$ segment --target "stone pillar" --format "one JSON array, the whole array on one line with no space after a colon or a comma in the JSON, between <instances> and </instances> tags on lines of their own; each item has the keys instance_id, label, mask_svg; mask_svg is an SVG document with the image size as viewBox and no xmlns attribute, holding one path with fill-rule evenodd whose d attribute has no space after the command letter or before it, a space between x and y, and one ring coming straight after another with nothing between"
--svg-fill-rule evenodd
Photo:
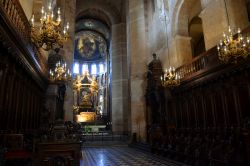
<instances>
[{"instance_id":1,"label":"stone pillar","mask_svg":"<svg viewBox=\"0 0 250 166\"><path fill-rule=\"evenodd\" d=\"M146 140L146 110L145 97L146 83L147 61L150 54L147 48L146 26L145 21L144 4L144 0L128 0L128 16L127 20L128 28L128 51L130 70L130 94L131 108L130 112L131 116L131 132L136 133L138 141L145 142Z\"/></svg>"},{"instance_id":2,"label":"stone pillar","mask_svg":"<svg viewBox=\"0 0 250 166\"><path fill-rule=\"evenodd\" d=\"M127 86L128 88L127 69L127 62L126 41L126 24L124 23L119 23L121 24L112 25L112 42L111 46L112 70L112 131L115 132L121 132L126 133L128 130L128 121L127 117L128 117L127 113L128 111L127 107L128 99L128 92Z\"/></svg>"},{"instance_id":3,"label":"stone pillar","mask_svg":"<svg viewBox=\"0 0 250 166\"><path fill-rule=\"evenodd\" d=\"M57 100L58 90L58 86L55 84L50 84L48 87L47 91L46 92L46 102L45 106L49 113L49 123L51 123L55 121L56 119L56 106Z\"/></svg>"},{"instance_id":4,"label":"stone pillar","mask_svg":"<svg viewBox=\"0 0 250 166\"><path fill-rule=\"evenodd\" d=\"M65 0L65 4L64 4L64 0L61 0L60 3L61 9L64 9L64 5L65 5L65 22L69 22L70 26L69 33L70 36L68 40L64 45L63 50L63 56L67 63L67 64L70 68L71 72L73 71L73 62L74 52L74 48L75 24L75 16L76 4L76 0ZM66 88L68 88L66 90L64 104L64 120L67 121L73 121L73 97L72 82L69 82Z\"/></svg>"}]
</instances>

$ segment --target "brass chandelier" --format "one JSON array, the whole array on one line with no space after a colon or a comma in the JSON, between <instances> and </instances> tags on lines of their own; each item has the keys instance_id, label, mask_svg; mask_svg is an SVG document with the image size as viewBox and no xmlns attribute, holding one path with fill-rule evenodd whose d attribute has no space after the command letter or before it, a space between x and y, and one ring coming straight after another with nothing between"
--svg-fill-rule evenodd
<instances>
[{"instance_id":1,"label":"brass chandelier","mask_svg":"<svg viewBox=\"0 0 250 166\"><path fill-rule=\"evenodd\" d=\"M55 16L51 3L49 3L47 12L44 8L45 7L42 7L41 12L41 16L40 20L41 26L35 26L34 21L35 21L34 14L32 15L31 22L31 36L32 40L38 47L42 47L43 49L47 51L58 47L63 47L63 43L68 39L69 35L68 31L69 29L69 23L67 23L62 29L61 24L62 20L61 19L61 13L60 8L58 8L57 13L57 17L55 20Z\"/></svg>"},{"instance_id":2,"label":"brass chandelier","mask_svg":"<svg viewBox=\"0 0 250 166\"><path fill-rule=\"evenodd\" d=\"M175 87L179 85L180 85L180 76L176 71L174 67L170 67L168 70L167 68L163 76L164 77L161 77L162 86L164 87L168 87L170 88Z\"/></svg>"},{"instance_id":3,"label":"brass chandelier","mask_svg":"<svg viewBox=\"0 0 250 166\"><path fill-rule=\"evenodd\" d=\"M239 59L246 58L248 57L249 53L249 40L248 38L244 38L240 31L240 29L238 29L237 33L237 37L234 39L232 30L229 26L228 34L227 36L224 32L223 37L223 38L217 46L218 54L220 60L226 63L237 63Z\"/></svg>"},{"instance_id":4,"label":"brass chandelier","mask_svg":"<svg viewBox=\"0 0 250 166\"><path fill-rule=\"evenodd\" d=\"M56 66L54 70L50 70L49 75L50 73L50 80L53 81L60 81L58 82L62 81L63 82L72 80L71 79L71 73L70 71L67 67L66 63L63 63L59 61L59 62L56 63Z\"/></svg>"},{"instance_id":5,"label":"brass chandelier","mask_svg":"<svg viewBox=\"0 0 250 166\"><path fill-rule=\"evenodd\" d=\"M218 54L218 58L225 63L237 63L240 59L244 59L247 58L250 52L250 44L249 46L250 41L248 37L244 37L241 33L240 27L239 29L238 27L237 33L235 39L234 37L234 33L237 31L235 31L229 26L227 34L223 33L223 38L217 46ZM230 25L229 20L227 8L226 1L224 0L224 2L226 13L228 25Z\"/></svg>"}]
</instances>

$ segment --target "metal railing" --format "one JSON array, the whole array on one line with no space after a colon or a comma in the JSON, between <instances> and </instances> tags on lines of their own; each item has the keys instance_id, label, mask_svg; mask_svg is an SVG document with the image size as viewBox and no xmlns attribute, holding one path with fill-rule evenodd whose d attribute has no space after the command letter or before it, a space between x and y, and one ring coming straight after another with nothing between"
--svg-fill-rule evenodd
<instances>
[{"instance_id":1,"label":"metal railing","mask_svg":"<svg viewBox=\"0 0 250 166\"><path fill-rule=\"evenodd\" d=\"M114 141L124 142L128 141L129 137L129 135L128 134L120 133L116 133L109 131L111 132L107 132L103 131L105 132L84 132L82 133L82 137L84 142L93 142L100 141L98 142L102 141L100 142L108 141L112 142L112 141L116 142Z\"/></svg>"},{"instance_id":2,"label":"metal railing","mask_svg":"<svg viewBox=\"0 0 250 166\"><path fill-rule=\"evenodd\" d=\"M189 63L183 65L176 69L176 71L180 76L181 80L182 79L185 77L192 75L194 73L199 71L203 69L207 66L208 60L207 54L203 54L195 58Z\"/></svg>"}]
</instances>

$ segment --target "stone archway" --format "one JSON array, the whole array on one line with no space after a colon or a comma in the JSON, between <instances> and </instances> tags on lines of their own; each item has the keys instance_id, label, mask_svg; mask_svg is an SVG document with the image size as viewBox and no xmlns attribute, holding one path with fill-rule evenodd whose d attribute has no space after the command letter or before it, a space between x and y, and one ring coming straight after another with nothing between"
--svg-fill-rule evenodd
<instances>
[{"instance_id":1,"label":"stone archway","mask_svg":"<svg viewBox=\"0 0 250 166\"><path fill-rule=\"evenodd\" d=\"M171 58L173 63L176 67L180 66L185 63L191 61L192 57L192 53L191 38L189 35L189 21L196 15L198 15L201 10L201 7L200 8L197 12L198 13L194 13L192 9L196 6L202 6L200 0L190 0L188 1L184 0L180 0L182 1L177 1L174 7L174 11L173 16L171 30L172 28L172 40L171 47L172 45L171 52Z\"/></svg>"},{"instance_id":2,"label":"stone archway","mask_svg":"<svg viewBox=\"0 0 250 166\"><path fill-rule=\"evenodd\" d=\"M109 77L110 83L110 91L111 95L110 102L110 108L112 124L112 132L127 133L129 129L128 128L128 78L127 69L128 71L127 62L127 52L126 25L125 18L122 18L125 9L119 9L117 5L119 5L119 1L99 1L95 0L91 1L85 0L78 0L77 3L76 16L76 20L83 17L88 18L92 18L100 20L108 25L110 29L111 34L109 51L110 55L110 73ZM120 1L121 8L126 6L122 6L123 1Z\"/></svg>"},{"instance_id":3,"label":"stone archway","mask_svg":"<svg viewBox=\"0 0 250 166\"><path fill-rule=\"evenodd\" d=\"M205 46L203 30L202 23L202 19L197 16L196 15L189 23L189 36L191 37L192 53L193 57L195 57L199 55L204 52L205 52Z\"/></svg>"}]
</instances>

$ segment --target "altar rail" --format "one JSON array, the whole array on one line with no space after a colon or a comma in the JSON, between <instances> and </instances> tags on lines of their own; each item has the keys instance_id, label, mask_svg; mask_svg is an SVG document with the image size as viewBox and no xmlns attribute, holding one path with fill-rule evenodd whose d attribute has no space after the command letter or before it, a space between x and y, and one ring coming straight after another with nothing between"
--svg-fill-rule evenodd
<instances>
[{"instance_id":1,"label":"altar rail","mask_svg":"<svg viewBox=\"0 0 250 166\"><path fill-rule=\"evenodd\" d=\"M86 132L81 135L84 137L84 141L88 142L97 141L120 141L124 142L128 141L129 137L129 135L128 134L113 132Z\"/></svg>"}]
</instances>

